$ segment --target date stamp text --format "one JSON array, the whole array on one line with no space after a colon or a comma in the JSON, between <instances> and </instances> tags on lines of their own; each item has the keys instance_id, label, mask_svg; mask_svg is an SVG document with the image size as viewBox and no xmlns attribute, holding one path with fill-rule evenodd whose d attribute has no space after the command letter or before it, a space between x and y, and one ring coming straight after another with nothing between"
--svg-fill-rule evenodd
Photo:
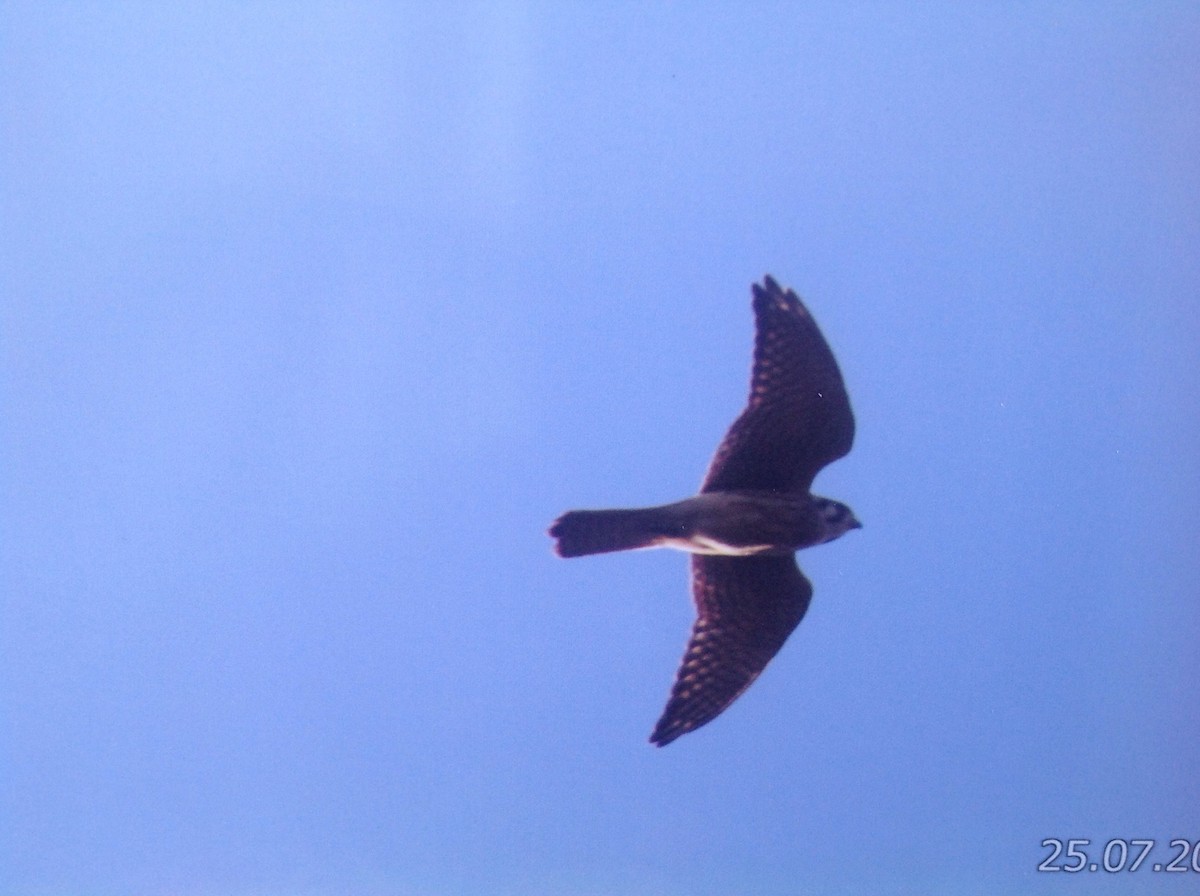
<instances>
[{"instance_id":1,"label":"date stamp text","mask_svg":"<svg viewBox=\"0 0 1200 896\"><path fill-rule=\"evenodd\" d=\"M1153 839L1124 839L1116 838L1103 842L1084 839L1046 838L1040 844L1050 852L1037 866L1037 872L1101 872L1114 873L1144 870L1166 873L1200 873L1200 838L1193 840L1178 838L1162 843Z\"/></svg>"}]
</instances>

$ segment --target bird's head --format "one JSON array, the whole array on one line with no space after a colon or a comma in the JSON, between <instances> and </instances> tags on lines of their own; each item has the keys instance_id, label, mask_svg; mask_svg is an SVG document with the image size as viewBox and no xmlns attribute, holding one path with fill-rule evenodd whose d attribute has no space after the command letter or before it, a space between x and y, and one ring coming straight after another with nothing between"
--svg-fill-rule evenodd
<instances>
[{"instance_id":1,"label":"bird's head","mask_svg":"<svg viewBox=\"0 0 1200 896\"><path fill-rule=\"evenodd\" d=\"M839 537L849 530L863 528L861 524L848 506L840 502L824 498L815 498L818 513L824 525L825 534L822 543L831 541Z\"/></svg>"}]
</instances>

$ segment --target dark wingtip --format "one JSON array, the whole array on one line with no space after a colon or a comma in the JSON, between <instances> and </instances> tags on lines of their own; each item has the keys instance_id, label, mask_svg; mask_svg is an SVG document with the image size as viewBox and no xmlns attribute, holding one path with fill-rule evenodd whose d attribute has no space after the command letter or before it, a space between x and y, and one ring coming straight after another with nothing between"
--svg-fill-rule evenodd
<instances>
[{"instance_id":1,"label":"dark wingtip","mask_svg":"<svg viewBox=\"0 0 1200 896\"><path fill-rule=\"evenodd\" d=\"M756 283L752 285L753 305L757 314L772 308L777 308L783 310L799 305L799 300L794 291L790 289L784 290L772 276L768 274L763 277L762 285Z\"/></svg>"},{"instance_id":2,"label":"dark wingtip","mask_svg":"<svg viewBox=\"0 0 1200 896\"><path fill-rule=\"evenodd\" d=\"M669 733L656 731L649 737L649 742L656 747L661 748L669 744L679 737L684 732Z\"/></svg>"},{"instance_id":3,"label":"dark wingtip","mask_svg":"<svg viewBox=\"0 0 1200 896\"><path fill-rule=\"evenodd\" d=\"M780 294L781 290L778 284L771 275L767 274L763 278L762 284L756 283L752 283L752 294L756 300L764 300Z\"/></svg>"},{"instance_id":4,"label":"dark wingtip","mask_svg":"<svg viewBox=\"0 0 1200 896\"><path fill-rule=\"evenodd\" d=\"M657 724L648 741L657 747L664 747L690 731L695 727L685 723L681 723L677 720L668 721L666 712Z\"/></svg>"},{"instance_id":5,"label":"dark wingtip","mask_svg":"<svg viewBox=\"0 0 1200 896\"><path fill-rule=\"evenodd\" d=\"M797 313L803 316L810 316L796 292L790 288L784 289L778 283L770 274L764 275L762 285L756 283L751 286L754 300L753 305L756 314L765 312L769 309L776 309L790 313Z\"/></svg>"}]
</instances>

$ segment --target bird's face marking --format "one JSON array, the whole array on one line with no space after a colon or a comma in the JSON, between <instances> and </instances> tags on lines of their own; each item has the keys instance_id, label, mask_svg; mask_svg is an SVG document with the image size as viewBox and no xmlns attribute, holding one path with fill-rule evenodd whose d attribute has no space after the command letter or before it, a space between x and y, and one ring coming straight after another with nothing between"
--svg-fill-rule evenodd
<instances>
[{"instance_id":1,"label":"bird's face marking","mask_svg":"<svg viewBox=\"0 0 1200 896\"><path fill-rule=\"evenodd\" d=\"M814 498L818 513L824 524L825 534L822 543L831 541L851 530L863 527L848 506L840 502L824 498Z\"/></svg>"}]
</instances>

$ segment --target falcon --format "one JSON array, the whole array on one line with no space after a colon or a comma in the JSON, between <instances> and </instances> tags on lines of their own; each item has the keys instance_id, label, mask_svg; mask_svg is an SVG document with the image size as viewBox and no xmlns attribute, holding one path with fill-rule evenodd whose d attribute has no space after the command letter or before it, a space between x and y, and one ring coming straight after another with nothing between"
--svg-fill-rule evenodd
<instances>
[{"instance_id":1,"label":"falcon","mask_svg":"<svg viewBox=\"0 0 1200 896\"><path fill-rule=\"evenodd\" d=\"M557 519L550 528L558 556L569 557L654 547L674 548L691 553L691 583L697 618L666 706L649 741L661 747L715 719L752 684L806 614L813 588L796 564L795 551L831 541L862 525L845 504L811 494L812 481L822 468L850 452L856 427L839 367L817 324L794 291L782 289L771 276L752 286L756 331L749 401L718 447L696 497L649 508L569 511Z\"/></svg>"}]
</instances>

